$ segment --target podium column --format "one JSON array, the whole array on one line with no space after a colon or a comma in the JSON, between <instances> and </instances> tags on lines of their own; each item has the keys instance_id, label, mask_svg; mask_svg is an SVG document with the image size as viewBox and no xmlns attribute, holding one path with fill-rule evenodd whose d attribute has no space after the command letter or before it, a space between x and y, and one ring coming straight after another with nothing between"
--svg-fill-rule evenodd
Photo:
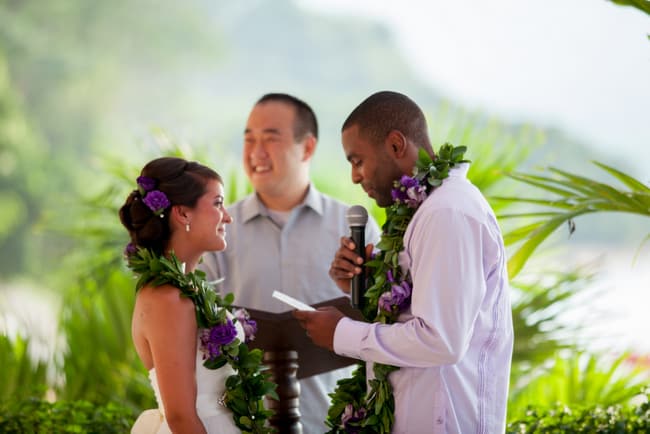
<instances>
[{"instance_id":1,"label":"podium column","mask_svg":"<svg viewBox=\"0 0 650 434\"><path fill-rule=\"evenodd\" d=\"M302 425L300 421L299 403L300 387L297 377L298 363L298 352L293 350L266 350L264 353L264 364L268 366L271 374L271 380L277 384L276 391L279 397L278 401L271 399L267 399L268 407L276 413L269 420L271 426L275 428L279 434L302 434Z\"/></svg>"}]
</instances>

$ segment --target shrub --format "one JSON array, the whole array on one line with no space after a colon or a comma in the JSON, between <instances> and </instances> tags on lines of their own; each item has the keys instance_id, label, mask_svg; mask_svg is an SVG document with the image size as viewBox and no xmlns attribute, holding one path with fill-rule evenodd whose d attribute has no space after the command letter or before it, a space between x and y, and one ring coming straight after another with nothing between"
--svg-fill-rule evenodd
<instances>
[{"instance_id":1,"label":"shrub","mask_svg":"<svg viewBox=\"0 0 650 434\"><path fill-rule=\"evenodd\" d=\"M619 405L604 407L599 405L581 408L575 407L573 409L563 405L558 405L548 409L538 409L531 407L523 418L510 422L507 427L506 434L590 434L594 433L605 434L633 434L650 433L650 388L644 391L645 401L636 406L623 406Z\"/></svg>"},{"instance_id":2,"label":"shrub","mask_svg":"<svg viewBox=\"0 0 650 434\"><path fill-rule=\"evenodd\" d=\"M36 434L80 433L115 434L128 432L134 420L134 415L131 410L114 403L99 405L82 400L74 401L58 401L53 403L37 398L29 398L24 400L7 402L0 404L0 432L7 434L21 434L25 433Z\"/></svg>"}]
</instances>

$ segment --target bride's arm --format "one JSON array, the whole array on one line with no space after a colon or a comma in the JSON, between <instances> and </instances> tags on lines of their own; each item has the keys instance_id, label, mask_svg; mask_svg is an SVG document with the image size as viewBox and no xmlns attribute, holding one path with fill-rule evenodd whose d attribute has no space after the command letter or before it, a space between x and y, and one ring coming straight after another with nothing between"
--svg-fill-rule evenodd
<instances>
[{"instance_id":1,"label":"bride's arm","mask_svg":"<svg viewBox=\"0 0 650 434\"><path fill-rule=\"evenodd\" d=\"M142 322L147 324L145 336L150 347L157 379L168 425L173 433L206 433L205 429L196 412L196 397L197 389L195 372L197 336L197 326L193 303L190 299L182 297L178 289L168 285L152 288L149 306L143 310L143 315L150 317Z\"/></svg>"}]
</instances>

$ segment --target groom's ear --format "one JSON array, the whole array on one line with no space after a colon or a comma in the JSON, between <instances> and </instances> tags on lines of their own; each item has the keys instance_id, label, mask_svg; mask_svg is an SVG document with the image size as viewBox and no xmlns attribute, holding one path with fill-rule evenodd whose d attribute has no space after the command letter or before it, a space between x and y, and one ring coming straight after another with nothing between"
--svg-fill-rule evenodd
<instances>
[{"instance_id":1,"label":"groom's ear","mask_svg":"<svg viewBox=\"0 0 650 434\"><path fill-rule=\"evenodd\" d=\"M385 139L384 144L389 155L390 155L396 160L404 158L408 147L407 139L401 131L394 129L387 134Z\"/></svg>"}]
</instances>

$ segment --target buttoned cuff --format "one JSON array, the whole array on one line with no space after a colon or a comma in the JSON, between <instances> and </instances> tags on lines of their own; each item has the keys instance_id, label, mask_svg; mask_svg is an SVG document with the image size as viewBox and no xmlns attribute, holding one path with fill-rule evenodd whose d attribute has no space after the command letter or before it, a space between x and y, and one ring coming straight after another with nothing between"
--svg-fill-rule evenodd
<instances>
[{"instance_id":1,"label":"buttoned cuff","mask_svg":"<svg viewBox=\"0 0 650 434\"><path fill-rule=\"evenodd\" d=\"M363 339L368 335L370 324L364 322L356 321L346 317L343 317L338 323L335 329L333 346L335 353L344 356L357 359L361 359L361 344Z\"/></svg>"}]
</instances>

